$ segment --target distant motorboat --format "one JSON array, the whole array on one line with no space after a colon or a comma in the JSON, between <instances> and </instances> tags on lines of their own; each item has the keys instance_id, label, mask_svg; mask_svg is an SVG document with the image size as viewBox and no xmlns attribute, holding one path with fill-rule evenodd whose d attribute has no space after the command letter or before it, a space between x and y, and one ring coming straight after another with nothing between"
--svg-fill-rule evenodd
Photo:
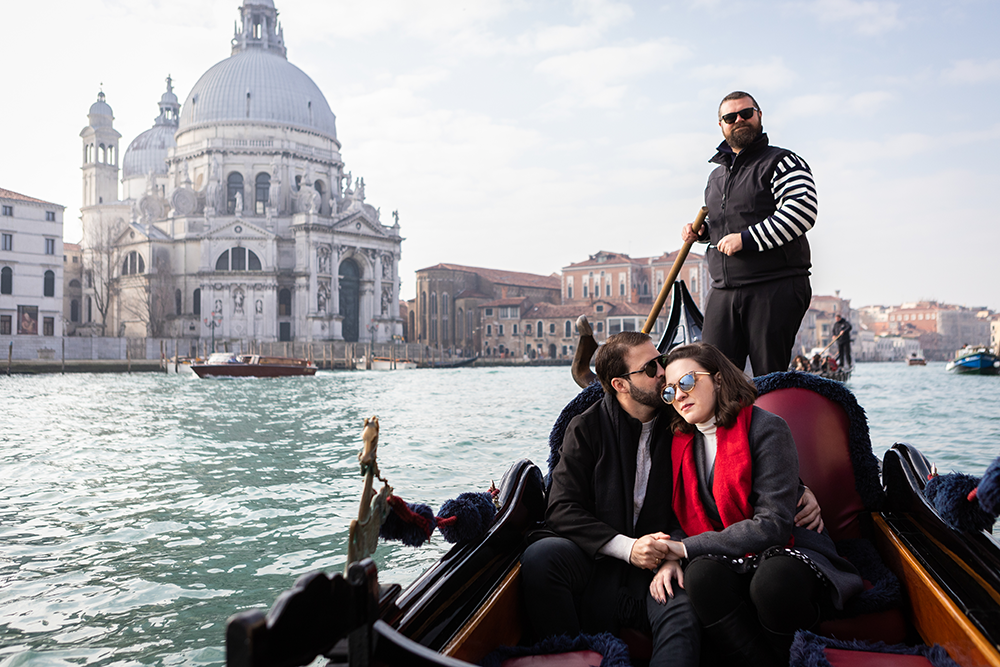
<instances>
[{"instance_id":1,"label":"distant motorboat","mask_svg":"<svg viewBox=\"0 0 1000 667\"><path fill-rule=\"evenodd\" d=\"M919 355L916 353L912 353L910 357L907 360L907 365L912 366L926 366L926 361L924 357Z\"/></svg>"},{"instance_id":2,"label":"distant motorboat","mask_svg":"<svg viewBox=\"0 0 1000 667\"><path fill-rule=\"evenodd\" d=\"M969 345L958 351L954 360L949 362L946 367L947 371L964 374L1000 375L1000 358L985 346L973 346Z\"/></svg>"},{"instance_id":3,"label":"distant motorboat","mask_svg":"<svg viewBox=\"0 0 1000 667\"><path fill-rule=\"evenodd\" d=\"M204 363L191 363L191 370L201 378L210 377L272 377L295 376L313 376L318 368L306 359L253 355L238 355L234 353L212 353Z\"/></svg>"},{"instance_id":4,"label":"distant motorboat","mask_svg":"<svg viewBox=\"0 0 1000 667\"><path fill-rule=\"evenodd\" d=\"M358 370L376 370L380 371L389 370L408 370L417 368L417 362L406 358L374 357L370 359L362 357L355 361L355 368Z\"/></svg>"}]
</instances>

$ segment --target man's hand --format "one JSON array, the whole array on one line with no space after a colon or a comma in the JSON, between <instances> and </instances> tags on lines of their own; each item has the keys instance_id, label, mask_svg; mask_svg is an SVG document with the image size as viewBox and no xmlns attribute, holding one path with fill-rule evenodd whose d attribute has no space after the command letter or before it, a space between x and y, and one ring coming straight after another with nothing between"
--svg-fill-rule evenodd
<instances>
[{"instance_id":1,"label":"man's hand","mask_svg":"<svg viewBox=\"0 0 1000 667\"><path fill-rule=\"evenodd\" d=\"M686 243L690 242L692 243L698 241L698 236L693 230L693 223L687 223L682 230L682 241Z\"/></svg>"},{"instance_id":2,"label":"man's hand","mask_svg":"<svg viewBox=\"0 0 1000 667\"><path fill-rule=\"evenodd\" d=\"M665 604L667 594L672 599L674 596L671 580L676 579L680 588L684 588L683 577L683 571L678 561L668 561L660 566L650 585L650 592L653 598L660 604Z\"/></svg>"},{"instance_id":3,"label":"man's hand","mask_svg":"<svg viewBox=\"0 0 1000 667\"><path fill-rule=\"evenodd\" d=\"M729 256L731 256L742 250L743 246L742 237L740 233L732 233L723 237L717 245L717 249L721 252Z\"/></svg>"},{"instance_id":4,"label":"man's hand","mask_svg":"<svg viewBox=\"0 0 1000 667\"><path fill-rule=\"evenodd\" d=\"M629 559L631 564L642 569L656 570L662 561L670 557L669 536L661 532L641 536L633 544Z\"/></svg>"},{"instance_id":5,"label":"man's hand","mask_svg":"<svg viewBox=\"0 0 1000 667\"><path fill-rule=\"evenodd\" d=\"M813 493L808 487L804 487L805 489L798 502L797 506L802 509L796 514L794 521L796 526L804 527L817 532L822 532L824 525L821 515L821 510L817 500Z\"/></svg>"}]
</instances>

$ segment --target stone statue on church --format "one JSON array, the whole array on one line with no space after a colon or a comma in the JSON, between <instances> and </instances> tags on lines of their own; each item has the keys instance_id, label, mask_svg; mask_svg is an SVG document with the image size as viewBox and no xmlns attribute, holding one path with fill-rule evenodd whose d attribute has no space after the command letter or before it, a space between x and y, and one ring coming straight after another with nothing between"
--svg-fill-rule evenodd
<instances>
[{"instance_id":1,"label":"stone statue on church","mask_svg":"<svg viewBox=\"0 0 1000 667\"><path fill-rule=\"evenodd\" d=\"M239 215L243 212L243 194L241 191L237 191L235 195L234 210L234 214Z\"/></svg>"},{"instance_id":2,"label":"stone statue on church","mask_svg":"<svg viewBox=\"0 0 1000 667\"><path fill-rule=\"evenodd\" d=\"M221 170L221 166L219 162L218 156L213 156L209 169L206 196L206 214L213 215L218 210L220 210L220 201L222 197Z\"/></svg>"}]
</instances>

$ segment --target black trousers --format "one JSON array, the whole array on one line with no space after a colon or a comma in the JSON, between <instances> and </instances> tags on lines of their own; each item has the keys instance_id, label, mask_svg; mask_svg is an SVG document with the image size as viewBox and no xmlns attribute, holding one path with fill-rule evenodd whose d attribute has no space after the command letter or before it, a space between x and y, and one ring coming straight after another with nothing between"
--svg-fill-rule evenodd
<instances>
[{"instance_id":1,"label":"black trousers","mask_svg":"<svg viewBox=\"0 0 1000 667\"><path fill-rule=\"evenodd\" d=\"M744 370L748 355L755 375L762 375L772 372L788 370L792 350L798 329L810 303L811 287L807 275L724 289L713 288L709 295L704 316L703 341L717 347L739 368Z\"/></svg>"},{"instance_id":2,"label":"black trousers","mask_svg":"<svg viewBox=\"0 0 1000 667\"><path fill-rule=\"evenodd\" d=\"M838 340L838 363L841 368L852 366L851 349L851 343L849 339L844 340Z\"/></svg>"},{"instance_id":3,"label":"black trousers","mask_svg":"<svg viewBox=\"0 0 1000 667\"><path fill-rule=\"evenodd\" d=\"M530 622L538 638L562 635L574 637L582 633L615 632L620 624L615 612L619 607L619 600L600 600L588 595L597 569L596 562L572 541L561 537L546 537L530 545L521 556L521 568L523 592ZM638 629L650 632L654 640L650 666L697 667L699 661L701 629L685 591L674 583L674 597L662 606L645 590L645 620ZM623 568L633 566L618 561Z\"/></svg>"},{"instance_id":4,"label":"black trousers","mask_svg":"<svg viewBox=\"0 0 1000 667\"><path fill-rule=\"evenodd\" d=\"M822 589L820 582L808 564L792 556L777 555L762 560L756 569L747 573L736 573L727 564L708 558L692 560L685 571L685 585L698 618L707 626L719 621L743 604L748 604L755 610L763 628L773 633L790 636L800 629L812 627L819 619L818 599Z\"/></svg>"}]
</instances>

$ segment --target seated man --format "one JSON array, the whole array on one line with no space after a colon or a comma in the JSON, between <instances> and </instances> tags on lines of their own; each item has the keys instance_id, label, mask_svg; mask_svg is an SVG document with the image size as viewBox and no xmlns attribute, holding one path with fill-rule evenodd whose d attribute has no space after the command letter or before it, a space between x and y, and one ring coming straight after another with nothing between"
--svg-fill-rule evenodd
<instances>
[{"instance_id":1,"label":"seated man","mask_svg":"<svg viewBox=\"0 0 1000 667\"><path fill-rule=\"evenodd\" d=\"M595 369L606 396L570 422L563 442L560 460L553 471L544 535L530 545L522 556L523 590L532 627L539 637L615 631L624 626L650 632L654 641L650 665L698 665L701 628L683 589L675 586L663 605L655 601L648 591L654 574L661 567L680 567L675 561L664 561L669 551L660 539L683 537L671 508L671 472L669 419L660 396L665 381L660 355L647 335L636 332L624 332L610 337L597 353Z\"/></svg>"}]
</instances>

